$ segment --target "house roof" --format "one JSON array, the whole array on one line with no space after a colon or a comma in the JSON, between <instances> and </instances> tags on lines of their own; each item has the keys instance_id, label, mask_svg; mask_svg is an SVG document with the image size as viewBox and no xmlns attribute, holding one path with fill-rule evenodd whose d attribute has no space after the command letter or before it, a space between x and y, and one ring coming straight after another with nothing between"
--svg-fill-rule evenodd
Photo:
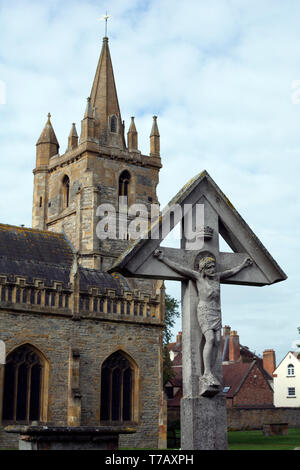
<instances>
[{"instance_id":1,"label":"house roof","mask_svg":"<svg viewBox=\"0 0 300 470\"><path fill-rule=\"evenodd\" d=\"M168 407L179 407L180 405L180 401L182 397L182 367L175 367L173 370L174 374L172 378L168 381L174 388L178 388L178 389L173 398L169 399L168 400Z\"/></svg>"},{"instance_id":2,"label":"house roof","mask_svg":"<svg viewBox=\"0 0 300 470\"><path fill-rule=\"evenodd\" d=\"M223 387L230 387L226 395L227 398L233 398L238 392L248 376L254 366L257 365L257 366L265 378L267 382L270 378L268 374L264 374L264 372L257 362L256 360L251 363L247 363L239 362L228 364L223 364L222 368L223 370ZM176 367L172 370L174 371L174 376L169 380L170 384L174 387L178 387L182 388L182 367ZM174 398L168 401L168 405L175 406Z\"/></svg>"},{"instance_id":3,"label":"house roof","mask_svg":"<svg viewBox=\"0 0 300 470\"><path fill-rule=\"evenodd\" d=\"M278 369L285 360L289 354L293 355L296 359L298 359L299 362L300 360L300 352L298 351L289 351L283 358L279 364L277 366L273 373L273 375L276 374Z\"/></svg>"},{"instance_id":4,"label":"house roof","mask_svg":"<svg viewBox=\"0 0 300 470\"><path fill-rule=\"evenodd\" d=\"M248 375L255 363L255 361L250 364L248 363L239 362L230 364L223 365L223 383L224 387L230 387L229 391L225 394L227 398L233 398L238 391Z\"/></svg>"},{"instance_id":5,"label":"house roof","mask_svg":"<svg viewBox=\"0 0 300 470\"><path fill-rule=\"evenodd\" d=\"M182 387L182 367L177 367L173 369L174 374L172 378L171 377L169 381L173 387Z\"/></svg>"},{"instance_id":6,"label":"house roof","mask_svg":"<svg viewBox=\"0 0 300 470\"><path fill-rule=\"evenodd\" d=\"M72 248L64 234L0 224L0 275L6 276L8 280L14 282L17 276L25 278L29 284L33 283L35 279L43 280L46 286L52 286L54 281L62 283L65 288L69 287L71 269L74 259L74 254ZM79 267L80 281L80 290L87 290L91 287L98 287L102 292L106 289L113 289L120 293L122 289L126 290L130 290L128 282L122 275L115 276L95 270Z\"/></svg>"},{"instance_id":7,"label":"house roof","mask_svg":"<svg viewBox=\"0 0 300 470\"><path fill-rule=\"evenodd\" d=\"M223 383L224 387L231 387L226 394L226 398L233 398L239 390L253 367L257 365L264 378L268 384L272 380L272 376L263 368L263 360L257 356L246 347L244 346L240 346L241 359L242 360L226 364L224 362L222 366L223 370ZM182 345L175 342L168 345L168 350L171 351L177 352L177 354L172 362L173 370L175 375L170 379L170 383L175 387L182 387ZM169 399L167 404L172 403ZM175 406L173 402L171 406ZM223 342L223 348L224 346L224 340Z\"/></svg>"},{"instance_id":8,"label":"house roof","mask_svg":"<svg viewBox=\"0 0 300 470\"><path fill-rule=\"evenodd\" d=\"M182 344L181 343L173 342L171 344L170 342L167 346L169 353L170 351L177 352L181 352L182 348Z\"/></svg>"}]
</instances>

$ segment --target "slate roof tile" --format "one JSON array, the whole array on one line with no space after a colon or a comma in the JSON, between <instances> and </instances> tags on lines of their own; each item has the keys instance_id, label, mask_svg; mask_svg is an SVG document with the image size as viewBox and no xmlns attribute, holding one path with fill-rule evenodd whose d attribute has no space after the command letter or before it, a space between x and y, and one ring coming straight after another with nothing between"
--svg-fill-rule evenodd
<instances>
[{"instance_id":1,"label":"slate roof tile","mask_svg":"<svg viewBox=\"0 0 300 470\"><path fill-rule=\"evenodd\" d=\"M26 228L0 224L0 275L5 275L9 280L13 282L17 276L26 278L28 283L33 283L35 279L40 279L44 281L46 286L51 287L55 281L62 283L64 288L69 288L70 272L73 263L74 255L71 246L63 234ZM96 270L79 267L80 279L80 289L87 291L91 287L98 287L102 293L107 289L115 289L119 295L122 289L127 290L131 290L128 282L123 276L119 275L114 277L107 273L102 273Z\"/></svg>"}]
</instances>

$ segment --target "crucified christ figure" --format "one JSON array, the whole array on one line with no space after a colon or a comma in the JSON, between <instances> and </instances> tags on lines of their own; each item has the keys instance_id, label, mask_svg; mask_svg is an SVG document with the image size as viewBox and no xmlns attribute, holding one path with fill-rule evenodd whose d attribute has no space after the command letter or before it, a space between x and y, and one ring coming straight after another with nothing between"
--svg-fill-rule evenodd
<instances>
[{"instance_id":1,"label":"crucified christ figure","mask_svg":"<svg viewBox=\"0 0 300 470\"><path fill-rule=\"evenodd\" d=\"M221 318L220 295L220 281L236 274L245 268L253 264L252 260L248 258L240 265L219 273L216 272L216 260L212 254L204 253L198 264L198 271L189 268L181 265L165 257L160 249L154 252L154 257L168 266L178 273L195 282L198 294L197 307L197 317L199 325L203 335L203 340L200 346L200 356L202 368L202 380L208 385L214 387L220 387L220 383L213 373L221 340Z\"/></svg>"}]
</instances>

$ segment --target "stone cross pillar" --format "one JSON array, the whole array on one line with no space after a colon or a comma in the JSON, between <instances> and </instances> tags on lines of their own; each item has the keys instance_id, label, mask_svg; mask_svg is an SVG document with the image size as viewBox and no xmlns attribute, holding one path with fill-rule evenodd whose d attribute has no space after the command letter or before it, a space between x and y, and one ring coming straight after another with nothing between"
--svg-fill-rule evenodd
<instances>
[{"instance_id":1,"label":"stone cross pillar","mask_svg":"<svg viewBox=\"0 0 300 470\"><path fill-rule=\"evenodd\" d=\"M217 395L210 397L200 396L200 379L201 375L200 352L200 346L203 336L199 327L195 313L197 309L197 293L193 281L182 282L182 361L183 387L183 397L181 401L181 448L185 450L227 450L227 432L226 399L221 390ZM222 382L222 372L221 351L219 348L218 355L215 367L215 374Z\"/></svg>"},{"instance_id":2,"label":"stone cross pillar","mask_svg":"<svg viewBox=\"0 0 300 470\"><path fill-rule=\"evenodd\" d=\"M286 275L277 264L205 170L188 183L175 197L163 212L161 217L151 226L149 232L132 244L108 271L119 272L128 277L182 281L182 319L183 323L182 354L183 395L181 402L181 449L186 450L225 450L227 445L226 399L223 393L222 372L220 283L254 286L269 285L286 279ZM167 234L164 228L164 219L171 220L169 232L173 229L178 221L174 215L174 206L181 209L182 238L181 249L161 248L160 244ZM200 244L189 241L185 229L190 219L193 232L198 234ZM221 235L232 249L233 253L220 253L219 248L219 235ZM203 208L204 219L199 223L196 216L199 205Z\"/></svg>"},{"instance_id":3,"label":"stone cross pillar","mask_svg":"<svg viewBox=\"0 0 300 470\"><path fill-rule=\"evenodd\" d=\"M181 416L181 448L187 450L227 450L227 430L226 399L221 388L207 396L201 396L201 378L204 372L201 347L205 340L199 325L197 317L198 294L195 282L191 281L182 281L182 366L183 388L183 395L180 406ZM214 255L217 261L219 254L219 237L218 214L207 203L204 207L204 224L202 236L199 242L199 250L203 251L207 250ZM222 346L220 341L218 349L216 362L212 371L222 385ZM189 243L184 236L184 231L182 226L182 233L181 248L185 250L189 249ZM194 263L190 268L195 269L195 255L191 258ZM196 221L192 220L195 228Z\"/></svg>"}]
</instances>

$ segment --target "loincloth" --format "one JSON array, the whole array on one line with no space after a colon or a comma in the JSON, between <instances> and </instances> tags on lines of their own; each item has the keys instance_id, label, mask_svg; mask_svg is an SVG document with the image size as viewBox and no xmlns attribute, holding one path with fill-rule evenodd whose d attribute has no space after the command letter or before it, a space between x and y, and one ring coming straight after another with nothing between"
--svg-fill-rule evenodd
<instances>
[{"instance_id":1,"label":"loincloth","mask_svg":"<svg viewBox=\"0 0 300 470\"><path fill-rule=\"evenodd\" d=\"M203 334L207 331L209 330L213 330L215 331L220 330L222 326L221 321L221 309L219 308L215 308L209 307L205 305L201 305L197 307L197 316L199 324L200 327Z\"/></svg>"}]
</instances>

